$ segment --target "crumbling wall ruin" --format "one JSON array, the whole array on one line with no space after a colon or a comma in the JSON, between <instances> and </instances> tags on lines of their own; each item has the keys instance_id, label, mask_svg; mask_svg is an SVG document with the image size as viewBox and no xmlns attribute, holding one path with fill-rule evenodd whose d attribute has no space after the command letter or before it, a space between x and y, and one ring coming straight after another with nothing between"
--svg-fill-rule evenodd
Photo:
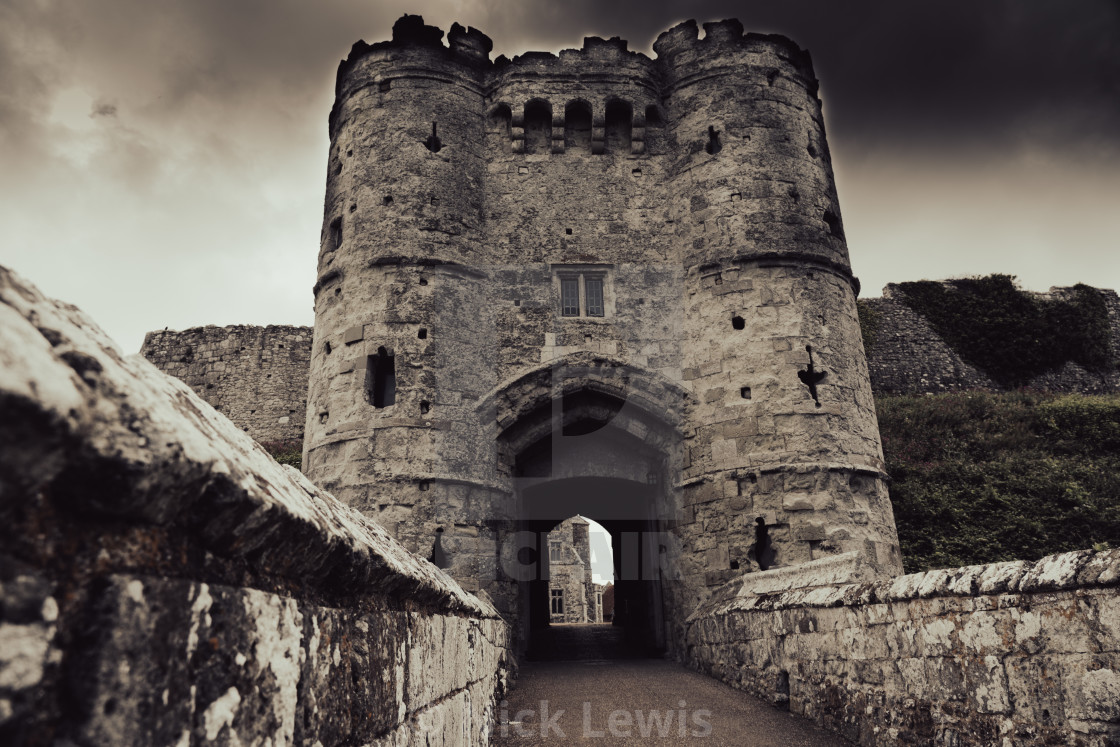
<instances>
[{"instance_id":1,"label":"crumbling wall ruin","mask_svg":"<svg viewBox=\"0 0 1120 747\"><path fill-rule=\"evenodd\" d=\"M871 312L873 342L866 351L872 388L876 395L911 394L935 394L949 391L970 390L998 391L1002 388L983 371L966 361L946 343L926 319L903 302L896 284L887 284L881 297L860 300ZM1111 348L1113 364L1110 370L1090 371L1071 361L1058 369L1041 374L1027 384L1027 388L1057 392L1078 392L1084 394L1100 394L1120 391L1120 298L1114 290L1096 289L1107 308L1111 329ZM1040 299L1063 298L1069 289L1056 287L1047 292L1031 294Z\"/></svg>"},{"instance_id":2,"label":"crumbling wall ruin","mask_svg":"<svg viewBox=\"0 0 1120 747\"><path fill-rule=\"evenodd\" d=\"M310 364L312 329L308 327L270 325L266 327L236 325L227 327L206 326L180 331L155 331L147 333L140 353L160 370L183 381L200 397L259 442L286 441L302 442L306 417L307 383Z\"/></svg>"},{"instance_id":3,"label":"crumbling wall ruin","mask_svg":"<svg viewBox=\"0 0 1120 747\"><path fill-rule=\"evenodd\" d=\"M178 381L159 372L140 356L123 357L104 334L77 309L50 300L8 270L0 268L0 737L4 744L424 744L487 745L494 707L510 677L509 629L489 603L469 594L436 567L406 552L382 528L269 457L250 437Z\"/></svg>"}]
</instances>

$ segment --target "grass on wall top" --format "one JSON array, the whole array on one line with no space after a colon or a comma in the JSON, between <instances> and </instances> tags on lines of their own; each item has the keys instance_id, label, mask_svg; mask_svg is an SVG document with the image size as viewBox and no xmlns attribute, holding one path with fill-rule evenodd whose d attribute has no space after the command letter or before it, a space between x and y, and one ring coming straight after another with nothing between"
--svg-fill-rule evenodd
<instances>
[{"instance_id":1,"label":"grass on wall top","mask_svg":"<svg viewBox=\"0 0 1120 747\"><path fill-rule=\"evenodd\" d=\"M973 393L878 398L877 406L887 468L892 477L891 496L906 572L1011 560L1035 560L1049 554L1078 549L1120 547L1120 396L1053 395L1025 392L997 394Z\"/></svg>"}]
</instances>

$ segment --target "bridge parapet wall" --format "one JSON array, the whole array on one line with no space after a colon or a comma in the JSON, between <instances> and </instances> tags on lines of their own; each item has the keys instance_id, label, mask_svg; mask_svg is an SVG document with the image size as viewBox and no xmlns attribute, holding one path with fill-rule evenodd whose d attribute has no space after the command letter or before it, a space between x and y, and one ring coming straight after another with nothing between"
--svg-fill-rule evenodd
<instances>
[{"instance_id":1,"label":"bridge parapet wall","mask_svg":"<svg viewBox=\"0 0 1120 747\"><path fill-rule=\"evenodd\" d=\"M917 573L879 582L836 584L835 558L791 569L751 574L730 583L688 619L687 636L691 665L734 686L788 708L862 745L927 744L1115 744L1120 731L1120 549L1096 553L1086 550L1050 556L1036 562L1017 561Z\"/></svg>"},{"instance_id":2,"label":"bridge parapet wall","mask_svg":"<svg viewBox=\"0 0 1120 747\"><path fill-rule=\"evenodd\" d=\"M49 300L17 276L0 267L0 605L0 742L16 744L253 744L426 743L487 745L493 709L510 676L509 629L490 604L468 593L436 567L407 552L375 523L269 457L250 437L178 381L159 372L141 356L124 357L95 325L75 308Z\"/></svg>"}]
</instances>

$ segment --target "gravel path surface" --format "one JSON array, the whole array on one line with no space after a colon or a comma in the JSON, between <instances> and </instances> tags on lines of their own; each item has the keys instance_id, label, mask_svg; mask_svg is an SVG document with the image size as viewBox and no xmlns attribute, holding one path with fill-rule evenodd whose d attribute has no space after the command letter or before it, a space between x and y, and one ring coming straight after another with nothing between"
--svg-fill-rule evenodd
<instances>
[{"instance_id":1,"label":"gravel path surface","mask_svg":"<svg viewBox=\"0 0 1120 747\"><path fill-rule=\"evenodd\" d=\"M501 745L657 744L764 747L841 746L851 744L838 736L820 730L808 721L673 662L662 659L625 658L625 653L609 648L614 635L608 626L553 626L547 646L534 646L550 660L523 662L518 681L499 711L494 744ZM609 658L623 653L624 658Z\"/></svg>"}]
</instances>

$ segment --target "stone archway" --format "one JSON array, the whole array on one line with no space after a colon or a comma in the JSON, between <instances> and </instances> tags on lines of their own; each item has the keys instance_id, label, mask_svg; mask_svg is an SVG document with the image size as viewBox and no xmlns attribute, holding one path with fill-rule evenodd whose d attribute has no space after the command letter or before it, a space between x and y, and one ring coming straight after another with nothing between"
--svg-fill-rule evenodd
<instances>
[{"instance_id":1,"label":"stone archway","mask_svg":"<svg viewBox=\"0 0 1120 747\"><path fill-rule=\"evenodd\" d=\"M492 407L500 429L498 437L499 472L509 482L511 534L517 540L503 543L504 568L518 552L522 651L535 628L548 624L547 557L540 540L558 523L576 514L595 520L610 532L613 541L618 620L635 646L656 650L665 647L664 576L673 577L670 533L681 509L676 484L682 456L682 435L678 423L691 394L675 383L656 374L599 355L577 354L530 371L505 384L482 404Z\"/></svg>"}]
</instances>

